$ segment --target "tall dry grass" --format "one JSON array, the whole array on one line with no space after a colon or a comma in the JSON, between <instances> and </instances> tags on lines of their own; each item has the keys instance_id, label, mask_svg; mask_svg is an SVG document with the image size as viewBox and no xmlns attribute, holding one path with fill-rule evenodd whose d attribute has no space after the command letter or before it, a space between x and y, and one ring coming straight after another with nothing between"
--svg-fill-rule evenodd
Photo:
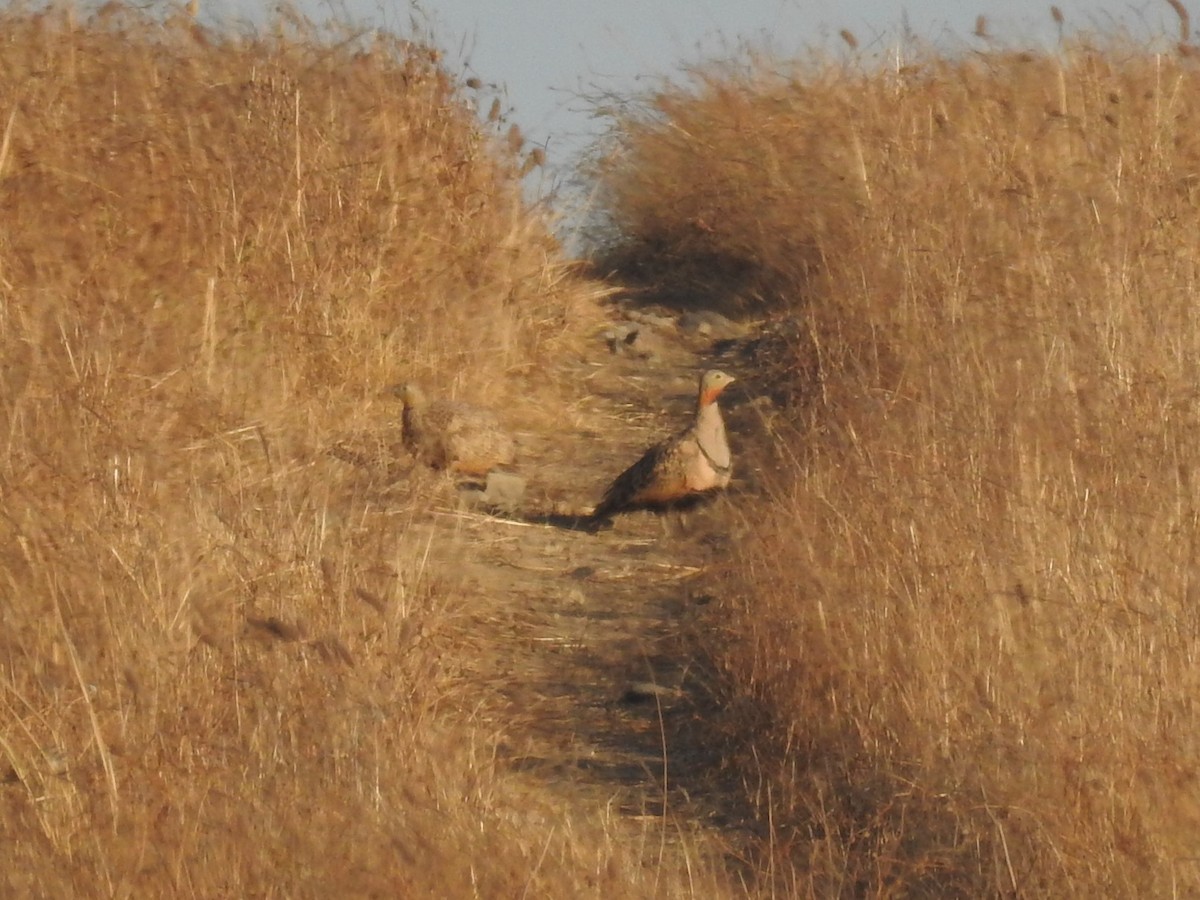
<instances>
[{"instance_id":1,"label":"tall dry grass","mask_svg":"<svg viewBox=\"0 0 1200 900\"><path fill-rule=\"evenodd\" d=\"M421 496L384 473L397 411L378 395L402 376L498 401L535 385L549 399L546 365L592 321L595 289L571 276L542 220L522 206L515 159L441 68L433 49L383 37L367 44L283 18L261 38L225 36L110 5L86 20L65 12L9 11L0 16L0 690L0 890L6 896L563 896L646 892L657 877L607 827L497 774L494 754L503 730L484 707L487 693L463 675L480 644L467 615L472 589L432 563L439 549L418 521ZM349 435L359 446L358 466L327 453Z\"/></svg>"},{"instance_id":2,"label":"tall dry grass","mask_svg":"<svg viewBox=\"0 0 1200 900\"><path fill-rule=\"evenodd\" d=\"M766 360L780 378L798 379L809 405L787 412L799 437L780 450L794 461L753 528L712 625L733 695L753 695L770 726L752 737L737 761L763 815L762 874L773 887L810 895L1186 896L1200 891L1200 682L1200 572L1197 568L1200 347L1200 74L1191 55L1156 55L1116 41L1049 56L1000 52L955 59L924 58L889 72L815 62L790 68L768 60L700 69L619 123L616 148L597 167L607 205L602 258L695 303L732 291L735 305L796 320L799 337L785 357Z\"/></svg>"}]
</instances>

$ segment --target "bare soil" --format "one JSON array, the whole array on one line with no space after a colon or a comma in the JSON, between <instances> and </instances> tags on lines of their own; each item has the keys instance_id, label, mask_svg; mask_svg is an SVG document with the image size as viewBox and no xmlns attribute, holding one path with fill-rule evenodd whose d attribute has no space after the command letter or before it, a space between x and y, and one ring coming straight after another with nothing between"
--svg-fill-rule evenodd
<instances>
[{"instance_id":1,"label":"bare soil","mask_svg":"<svg viewBox=\"0 0 1200 900\"><path fill-rule=\"evenodd\" d=\"M478 700L501 717L501 766L565 806L607 810L628 839L643 842L648 857L699 847L737 880L751 819L743 784L722 771L723 750L719 679L704 662L703 608L713 600L714 574L729 556L744 526L745 508L759 488L746 460L762 455L762 418L740 379L721 400L735 455L735 481L728 492L686 512L639 511L619 516L611 527L592 534L581 516L597 501L607 483L652 443L686 424L693 411L698 374L715 363L739 377L738 362L720 356L712 339L683 333L666 320L653 327L643 324L637 343L654 351L613 353L600 341L588 359L565 362L567 376L582 388L569 428L519 432L520 474L529 481L523 510L495 515L464 508L447 478L437 495L441 499L408 533L426 535L435 569L459 577L478 649L470 682L490 686L493 695ZM737 352L738 342L725 341L727 351Z\"/></svg>"}]
</instances>

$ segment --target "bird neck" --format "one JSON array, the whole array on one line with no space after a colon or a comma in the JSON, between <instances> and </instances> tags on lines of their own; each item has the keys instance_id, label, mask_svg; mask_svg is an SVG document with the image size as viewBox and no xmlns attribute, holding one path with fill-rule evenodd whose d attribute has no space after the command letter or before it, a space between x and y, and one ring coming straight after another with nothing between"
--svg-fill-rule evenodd
<instances>
[{"instance_id":1,"label":"bird neck","mask_svg":"<svg viewBox=\"0 0 1200 900\"><path fill-rule=\"evenodd\" d=\"M695 429L696 438L701 451L713 466L719 470L729 469L731 462L731 456L726 437L725 428L719 407L714 397L708 404L702 403L697 414Z\"/></svg>"},{"instance_id":2,"label":"bird neck","mask_svg":"<svg viewBox=\"0 0 1200 900\"><path fill-rule=\"evenodd\" d=\"M403 429L407 431L415 427L419 427L420 415L420 409L416 406L409 403L405 403L402 409L401 418Z\"/></svg>"}]
</instances>

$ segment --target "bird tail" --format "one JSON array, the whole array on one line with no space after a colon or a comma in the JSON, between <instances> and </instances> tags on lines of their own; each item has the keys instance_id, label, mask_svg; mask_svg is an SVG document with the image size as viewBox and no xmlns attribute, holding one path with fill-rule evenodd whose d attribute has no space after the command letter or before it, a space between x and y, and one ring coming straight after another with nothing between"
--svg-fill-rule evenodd
<instances>
[{"instance_id":1,"label":"bird tail","mask_svg":"<svg viewBox=\"0 0 1200 900\"><path fill-rule=\"evenodd\" d=\"M598 527L611 520L613 514L620 505L611 489L602 499L600 503L596 506L589 517L589 521Z\"/></svg>"}]
</instances>

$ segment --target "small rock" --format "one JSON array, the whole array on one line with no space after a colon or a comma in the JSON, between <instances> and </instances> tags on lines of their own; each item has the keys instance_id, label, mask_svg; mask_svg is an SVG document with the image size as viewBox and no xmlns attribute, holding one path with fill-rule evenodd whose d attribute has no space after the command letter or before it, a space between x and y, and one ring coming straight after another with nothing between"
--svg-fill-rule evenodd
<instances>
[{"instance_id":1,"label":"small rock","mask_svg":"<svg viewBox=\"0 0 1200 900\"><path fill-rule=\"evenodd\" d=\"M498 470L488 472L485 489L482 494L482 501L486 504L495 508L513 511L519 507L524 497L526 486L526 480L515 474Z\"/></svg>"},{"instance_id":2,"label":"small rock","mask_svg":"<svg viewBox=\"0 0 1200 900\"><path fill-rule=\"evenodd\" d=\"M630 319L643 325L653 328L664 330L668 330L674 326L673 320L669 317L646 312L632 311L628 313Z\"/></svg>"},{"instance_id":3,"label":"small rock","mask_svg":"<svg viewBox=\"0 0 1200 900\"><path fill-rule=\"evenodd\" d=\"M679 330L687 334L695 334L720 340L725 340L744 336L749 331L746 327L717 312L709 310L697 310L685 313L679 317L675 324Z\"/></svg>"},{"instance_id":4,"label":"small rock","mask_svg":"<svg viewBox=\"0 0 1200 900\"><path fill-rule=\"evenodd\" d=\"M475 487L465 486L459 486L457 495L461 508L471 508L485 505L485 492Z\"/></svg>"},{"instance_id":5,"label":"small rock","mask_svg":"<svg viewBox=\"0 0 1200 900\"><path fill-rule=\"evenodd\" d=\"M615 355L622 355L628 352L637 340L641 331L636 325L626 324L621 324L607 330L603 335L611 353Z\"/></svg>"},{"instance_id":6,"label":"small rock","mask_svg":"<svg viewBox=\"0 0 1200 900\"><path fill-rule=\"evenodd\" d=\"M654 328L642 325L624 323L608 329L603 333L606 343L612 354L639 360L653 361L661 356L665 346L662 334Z\"/></svg>"}]
</instances>

